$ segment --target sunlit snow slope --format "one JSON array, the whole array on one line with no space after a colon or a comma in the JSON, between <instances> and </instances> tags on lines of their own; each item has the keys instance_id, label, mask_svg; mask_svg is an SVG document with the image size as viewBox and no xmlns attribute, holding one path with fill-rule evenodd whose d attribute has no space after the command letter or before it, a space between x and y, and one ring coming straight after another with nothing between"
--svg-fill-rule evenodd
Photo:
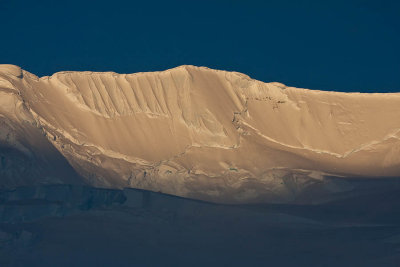
<instances>
[{"instance_id":1,"label":"sunlit snow slope","mask_svg":"<svg viewBox=\"0 0 400 267\"><path fill-rule=\"evenodd\" d=\"M198 199L230 203L261 202L294 202L300 199L315 199L352 190L353 185L346 180L373 178L377 179L400 176L400 93L371 94L363 93L342 93L292 88L279 83L266 83L254 80L243 74L209 69L204 67L183 66L160 72L128 74L85 72L60 72L48 77L38 77L13 65L0 65L0 140L1 152L0 185L6 187L38 183L86 183L94 186L116 188L133 187ZM14 161L10 155L17 155Z\"/></svg>"}]
</instances>

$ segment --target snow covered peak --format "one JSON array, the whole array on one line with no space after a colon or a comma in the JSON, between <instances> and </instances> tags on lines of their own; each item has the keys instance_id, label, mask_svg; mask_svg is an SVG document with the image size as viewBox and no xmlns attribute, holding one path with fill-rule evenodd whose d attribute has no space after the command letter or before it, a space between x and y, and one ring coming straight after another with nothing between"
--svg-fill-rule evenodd
<instances>
[{"instance_id":1,"label":"snow covered peak","mask_svg":"<svg viewBox=\"0 0 400 267\"><path fill-rule=\"evenodd\" d=\"M13 142L6 138L7 134L0 135L1 145L20 151L31 151L23 154L41 162L43 168L52 157L67 166L71 165L84 182L95 186L116 188L129 187L139 188L210 201L235 203L268 201L273 202L287 202L296 201L306 195L327 195L349 190L350 186L330 182L331 176L352 177L394 177L400 175L400 94L369 94L328 92L288 87L278 82L266 83L252 79L244 74L186 65L164 71L132 74L119 74L112 72L59 72L53 75L39 78L12 65L0 65L0 130L13 136ZM68 183L68 177L59 178L56 171L46 177L46 183ZM6 179L10 185L11 176Z\"/></svg>"}]
</instances>

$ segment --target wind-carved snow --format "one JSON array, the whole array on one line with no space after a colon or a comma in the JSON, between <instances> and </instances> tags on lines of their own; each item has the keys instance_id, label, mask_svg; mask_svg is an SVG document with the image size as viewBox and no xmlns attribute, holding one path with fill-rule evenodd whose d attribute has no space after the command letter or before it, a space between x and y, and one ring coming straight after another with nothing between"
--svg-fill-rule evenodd
<instances>
[{"instance_id":1,"label":"wind-carved snow","mask_svg":"<svg viewBox=\"0 0 400 267\"><path fill-rule=\"evenodd\" d=\"M128 74L85 72L63 72L40 78L13 65L0 65L0 144L21 153L45 166L53 155L62 156L85 181L94 186L116 188L131 187L145 189L210 201L235 203L252 202L290 202L341 193L354 190L345 177L395 177L400 175L400 94L371 94L328 92L288 87L278 82L262 83L240 73L214 70L203 67L183 66L160 72ZM53 172L45 178L46 183L57 182L68 183L68 178ZM9 185L12 176L8 175L4 186ZM332 176L340 177L332 183Z\"/></svg>"}]
</instances>

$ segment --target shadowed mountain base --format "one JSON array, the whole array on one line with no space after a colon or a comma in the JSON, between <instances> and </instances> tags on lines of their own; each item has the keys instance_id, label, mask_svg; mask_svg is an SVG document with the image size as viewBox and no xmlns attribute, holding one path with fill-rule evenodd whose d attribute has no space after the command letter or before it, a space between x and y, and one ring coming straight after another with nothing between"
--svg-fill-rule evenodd
<instances>
[{"instance_id":1,"label":"shadowed mountain base","mask_svg":"<svg viewBox=\"0 0 400 267\"><path fill-rule=\"evenodd\" d=\"M0 265L5 266L188 266L241 266L245 265L272 266L396 266L400 259L398 251L400 247L400 190L355 198L350 201L309 206L289 205L251 205L235 206L214 204L146 191L132 189L122 190L107 190L76 186L58 186L26 187L0 193L1 204L0 217Z\"/></svg>"}]
</instances>

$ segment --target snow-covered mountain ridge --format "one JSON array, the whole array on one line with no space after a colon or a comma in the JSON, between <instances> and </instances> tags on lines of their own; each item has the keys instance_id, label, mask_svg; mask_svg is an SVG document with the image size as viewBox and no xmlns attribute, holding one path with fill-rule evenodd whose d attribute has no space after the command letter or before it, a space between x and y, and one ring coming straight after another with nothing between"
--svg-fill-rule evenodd
<instances>
[{"instance_id":1,"label":"snow-covered mountain ridge","mask_svg":"<svg viewBox=\"0 0 400 267\"><path fill-rule=\"evenodd\" d=\"M119 188L132 187L210 201L230 203L316 201L335 195L353 192L362 179L389 179L400 176L400 93L347 93L300 89L274 82L266 83L252 79L244 74L186 65L160 72L125 74L89 72L62 72L40 78L14 65L0 65L0 186L9 187L38 183L85 183L96 187Z\"/></svg>"}]
</instances>

